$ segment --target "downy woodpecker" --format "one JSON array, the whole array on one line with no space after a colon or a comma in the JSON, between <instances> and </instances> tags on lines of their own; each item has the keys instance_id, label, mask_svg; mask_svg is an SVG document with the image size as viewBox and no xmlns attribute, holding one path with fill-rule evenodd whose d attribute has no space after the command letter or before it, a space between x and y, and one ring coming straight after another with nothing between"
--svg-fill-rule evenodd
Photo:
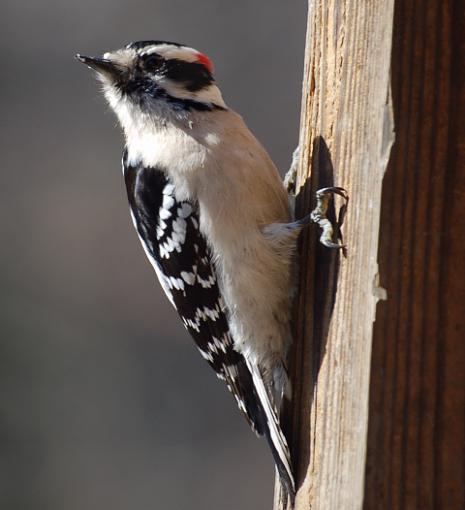
<instances>
[{"instance_id":1,"label":"downy woodpecker","mask_svg":"<svg viewBox=\"0 0 465 510\"><path fill-rule=\"evenodd\" d=\"M123 156L123 169L132 218L143 247L168 298L175 307L202 355L228 387L253 430L268 440L285 493L292 498L295 488L288 446L280 426L277 405L286 379L285 358L291 340L290 317L297 236L309 219L292 221L288 196L277 170L266 151L249 130L240 116L226 105L213 77L213 65L207 56L187 46L164 41L142 41L129 44L122 49L105 53L102 59L77 55L77 59L96 71L106 98L123 128L126 144ZM315 221L326 221L321 215Z\"/></svg>"}]
</instances>

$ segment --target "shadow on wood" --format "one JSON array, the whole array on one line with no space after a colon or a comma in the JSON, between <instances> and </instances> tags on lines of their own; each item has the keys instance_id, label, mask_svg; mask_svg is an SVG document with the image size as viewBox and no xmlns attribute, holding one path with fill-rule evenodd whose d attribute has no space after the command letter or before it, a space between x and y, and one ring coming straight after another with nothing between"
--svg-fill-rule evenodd
<instances>
[{"instance_id":1,"label":"shadow on wood","mask_svg":"<svg viewBox=\"0 0 465 510\"><path fill-rule=\"evenodd\" d=\"M319 233L316 226L312 225L303 232L299 245L300 271L299 279L300 285L297 297L296 315L294 319L294 342L290 358L290 377L292 386L293 402L292 411L286 406L283 413L283 425L288 437L293 461L297 487L301 484L311 461L309 457L310 449L311 411L314 395L313 390L317 380L320 367L325 354L325 348L337 290L336 283L338 278L340 263L340 250L328 249L318 242ZM313 140L312 163L312 179L308 178L298 194L296 204L296 217L303 217L313 209L315 193L318 188L334 186L334 171L327 145L322 137L318 137ZM331 201L327 216L335 224L336 218L333 200Z\"/></svg>"}]
</instances>

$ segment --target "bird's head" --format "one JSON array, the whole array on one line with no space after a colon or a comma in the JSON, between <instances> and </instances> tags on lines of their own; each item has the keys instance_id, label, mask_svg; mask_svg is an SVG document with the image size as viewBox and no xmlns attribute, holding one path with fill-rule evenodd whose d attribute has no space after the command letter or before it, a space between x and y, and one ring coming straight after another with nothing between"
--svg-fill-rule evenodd
<instances>
[{"instance_id":1,"label":"bird's head","mask_svg":"<svg viewBox=\"0 0 465 510\"><path fill-rule=\"evenodd\" d=\"M105 53L102 57L89 57L78 54L75 58L97 72L98 77L102 83L105 95L111 106L118 116L123 125L132 120L134 116L147 115L157 118L169 116L185 116L194 111L203 111L227 109L220 91L213 81L213 66L209 58L195 49L175 43L159 41L141 41L128 44L121 49Z\"/></svg>"}]
</instances>

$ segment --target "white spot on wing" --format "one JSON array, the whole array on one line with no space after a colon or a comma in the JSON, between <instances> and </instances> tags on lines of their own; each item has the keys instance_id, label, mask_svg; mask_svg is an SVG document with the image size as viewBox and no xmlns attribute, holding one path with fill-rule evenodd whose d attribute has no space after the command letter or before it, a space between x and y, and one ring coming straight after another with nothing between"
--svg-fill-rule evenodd
<instances>
[{"instance_id":1,"label":"white spot on wing","mask_svg":"<svg viewBox=\"0 0 465 510\"><path fill-rule=\"evenodd\" d=\"M172 216L171 212L167 209L163 208L160 208L159 213L159 217L164 220L167 219Z\"/></svg>"},{"instance_id":2,"label":"white spot on wing","mask_svg":"<svg viewBox=\"0 0 465 510\"><path fill-rule=\"evenodd\" d=\"M194 272L190 272L184 271L180 272L181 276L186 283L193 286L196 280L196 273L195 275L196 270L196 266L193 267Z\"/></svg>"},{"instance_id":3,"label":"white spot on wing","mask_svg":"<svg viewBox=\"0 0 465 510\"><path fill-rule=\"evenodd\" d=\"M215 276L213 275L209 275L211 276L207 279L206 280L201 278L198 274L197 276L198 280L202 287L205 288L210 288L215 284L216 280Z\"/></svg>"},{"instance_id":4,"label":"white spot on wing","mask_svg":"<svg viewBox=\"0 0 465 510\"><path fill-rule=\"evenodd\" d=\"M207 344L208 349L216 354L217 354L221 351L226 354L227 348L230 344L231 344L229 336L226 332L221 339L221 340L213 336L212 337L212 341Z\"/></svg>"},{"instance_id":5,"label":"white spot on wing","mask_svg":"<svg viewBox=\"0 0 465 510\"><path fill-rule=\"evenodd\" d=\"M214 309L211 309L206 306L197 308L195 311L194 318L192 319L183 317L183 321L185 325L193 329L198 332L200 331L200 327L201 323L208 320L215 321L219 318L222 311L219 305L217 304Z\"/></svg>"},{"instance_id":6,"label":"white spot on wing","mask_svg":"<svg viewBox=\"0 0 465 510\"><path fill-rule=\"evenodd\" d=\"M199 351L203 358L210 362L213 362L213 357L211 352L206 352L201 349L202 348L198 348Z\"/></svg>"},{"instance_id":7,"label":"white spot on wing","mask_svg":"<svg viewBox=\"0 0 465 510\"><path fill-rule=\"evenodd\" d=\"M161 270L157 262L152 255L149 248L144 240L138 232L137 227L137 223L134 215L131 209L130 211L131 217L140 241L148 259L155 271L159 280L161 286L172 305L175 306L172 294L170 290L170 285L168 280Z\"/></svg>"},{"instance_id":8,"label":"white spot on wing","mask_svg":"<svg viewBox=\"0 0 465 510\"><path fill-rule=\"evenodd\" d=\"M192 206L189 204L185 202L177 209L177 213L180 218L187 218L191 213L192 215Z\"/></svg>"},{"instance_id":9,"label":"white spot on wing","mask_svg":"<svg viewBox=\"0 0 465 510\"><path fill-rule=\"evenodd\" d=\"M174 193L174 189L175 189L173 184L166 184L162 192L163 195L173 195Z\"/></svg>"}]
</instances>

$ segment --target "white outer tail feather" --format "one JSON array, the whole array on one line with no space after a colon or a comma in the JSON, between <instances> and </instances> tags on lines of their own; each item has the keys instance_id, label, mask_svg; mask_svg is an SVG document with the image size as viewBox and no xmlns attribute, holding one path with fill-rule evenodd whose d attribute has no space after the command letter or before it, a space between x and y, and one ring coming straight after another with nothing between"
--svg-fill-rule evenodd
<instances>
[{"instance_id":1,"label":"white outer tail feather","mask_svg":"<svg viewBox=\"0 0 465 510\"><path fill-rule=\"evenodd\" d=\"M272 442L287 473L292 486L292 490L295 491L295 484L290 461L290 454L288 444L280 426L278 413L273 403L270 399L268 392L266 388L261 374L256 364L252 362L245 356L246 363L249 370L252 375L254 386L266 416Z\"/></svg>"}]
</instances>

